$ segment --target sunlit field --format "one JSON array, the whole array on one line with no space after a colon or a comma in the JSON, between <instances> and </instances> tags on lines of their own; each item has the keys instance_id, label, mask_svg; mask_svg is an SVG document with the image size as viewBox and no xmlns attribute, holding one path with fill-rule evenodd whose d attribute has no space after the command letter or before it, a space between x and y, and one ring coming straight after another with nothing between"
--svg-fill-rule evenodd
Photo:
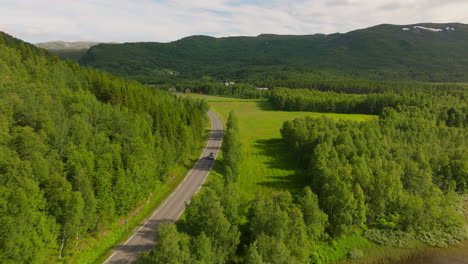
<instances>
[{"instance_id":1,"label":"sunlit field","mask_svg":"<svg viewBox=\"0 0 468 264\"><path fill-rule=\"evenodd\" d=\"M343 114L300 112L274 111L266 100L251 100L191 94L190 96L206 99L214 111L218 113L225 122L230 111L234 111L237 115L239 119L240 131L243 153L243 159L239 181L239 188L242 198L248 200L253 198L258 194L263 194L270 193L277 189L286 189L292 192L296 191L304 186L300 175L295 175L295 171L296 163L287 148L283 143L281 139L280 129L284 121L308 116L315 117L325 116L330 118L354 120L357 121L365 121L376 119L377 116L354 114Z\"/></svg>"}]
</instances>

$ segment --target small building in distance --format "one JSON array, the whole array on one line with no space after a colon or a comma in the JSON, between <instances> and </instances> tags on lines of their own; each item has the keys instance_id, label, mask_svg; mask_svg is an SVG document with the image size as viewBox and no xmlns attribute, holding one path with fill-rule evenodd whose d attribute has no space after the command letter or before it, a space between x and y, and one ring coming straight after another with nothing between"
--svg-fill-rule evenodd
<instances>
[{"instance_id":1,"label":"small building in distance","mask_svg":"<svg viewBox=\"0 0 468 264\"><path fill-rule=\"evenodd\" d=\"M256 89L261 91L265 90L269 90L269 88L259 87L256 88Z\"/></svg>"},{"instance_id":2,"label":"small building in distance","mask_svg":"<svg viewBox=\"0 0 468 264\"><path fill-rule=\"evenodd\" d=\"M225 81L227 82L221 83L225 86L228 86L233 85L236 83L234 82L229 82Z\"/></svg>"},{"instance_id":3,"label":"small building in distance","mask_svg":"<svg viewBox=\"0 0 468 264\"><path fill-rule=\"evenodd\" d=\"M185 88L185 93L190 93L191 91L188 87L186 90Z\"/></svg>"}]
</instances>

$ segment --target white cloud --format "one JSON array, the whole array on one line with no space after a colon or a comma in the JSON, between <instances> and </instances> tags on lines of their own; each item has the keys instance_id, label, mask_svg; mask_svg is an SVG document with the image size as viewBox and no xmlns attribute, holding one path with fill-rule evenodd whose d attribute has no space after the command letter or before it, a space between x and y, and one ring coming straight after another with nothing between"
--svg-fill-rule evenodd
<instances>
[{"instance_id":1,"label":"white cloud","mask_svg":"<svg viewBox=\"0 0 468 264\"><path fill-rule=\"evenodd\" d=\"M264 0L198 0L194 1L182 0L74 0L2 0L0 7L0 30L31 42L57 40L119 41L159 41L166 42L197 34L209 34L215 36L244 35L256 35L264 33L289 34L306 34L344 32L383 23L408 24L423 22L460 22L468 23L468 2L464 0L395 0L390 3L385 0Z\"/></svg>"}]
</instances>

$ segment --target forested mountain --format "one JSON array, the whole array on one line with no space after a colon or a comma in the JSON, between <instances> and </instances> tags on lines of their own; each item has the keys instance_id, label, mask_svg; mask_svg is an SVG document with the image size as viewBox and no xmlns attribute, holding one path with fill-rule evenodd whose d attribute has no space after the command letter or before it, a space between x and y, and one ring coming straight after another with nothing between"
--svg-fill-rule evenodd
<instances>
[{"instance_id":1,"label":"forested mountain","mask_svg":"<svg viewBox=\"0 0 468 264\"><path fill-rule=\"evenodd\" d=\"M150 89L138 83L126 81L105 73L81 67L76 63L61 61L56 57L47 55L45 51L0 32L0 263L52 263L60 257L66 257L77 248L82 249L85 238L96 237L111 223L116 222L148 198L151 192L158 192L157 186L166 181L171 167L192 152L205 127L207 106L203 102L179 97L163 91Z\"/></svg>"},{"instance_id":2,"label":"forested mountain","mask_svg":"<svg viewBox=\"0 0 468 264\"><path fill-rule=\"evenodd\" d=\"M468 25L453 23L449 24L423 24L399 26L395 25L381 25L344 34L292 36L270 35L260 35L256 37L238 37L216 38L204 36L193 36L169 43L151 43L102 44L92 47L82 58L80 63L147 82L154 82L176 78L194 78L208 75L223 80L229 79L244 80L275 78L280 80L309 77L320 78L329 78L339 76L346 76L350 78L399 79L443 82L456 81L468 81L468 55L465 50L468 45Z\"/></svg>"}]
</instances>

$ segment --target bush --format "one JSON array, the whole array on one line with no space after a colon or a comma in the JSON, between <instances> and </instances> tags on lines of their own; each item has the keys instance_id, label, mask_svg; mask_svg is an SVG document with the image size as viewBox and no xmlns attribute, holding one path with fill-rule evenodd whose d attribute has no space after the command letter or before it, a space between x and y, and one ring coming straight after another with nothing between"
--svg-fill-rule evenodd
<instances>
[{"instance_id":1,"label":"bush","mask_svg":"<svg viewBox=\"0 0 468 264\"><path fill-rule=\"evenodd\" d=\"M364 236L373 242L377 244L390 246L397 247L407 247L411 245L415 242L415 234L411 232L407 232L396 230L370 229L364 232Z\"/></svg>"},{"instance_id":2,"label":"bush","mask_svg":"<svg viewBox=\"0 0 468 264\"><path fill-rule=\"evenodd\" d=\"M350 250L347 255L349 259L353 259L351 260L362 258L364 256L364 252L362 250L355 248L351 250Z\"/></svg>"}]
</instances>

